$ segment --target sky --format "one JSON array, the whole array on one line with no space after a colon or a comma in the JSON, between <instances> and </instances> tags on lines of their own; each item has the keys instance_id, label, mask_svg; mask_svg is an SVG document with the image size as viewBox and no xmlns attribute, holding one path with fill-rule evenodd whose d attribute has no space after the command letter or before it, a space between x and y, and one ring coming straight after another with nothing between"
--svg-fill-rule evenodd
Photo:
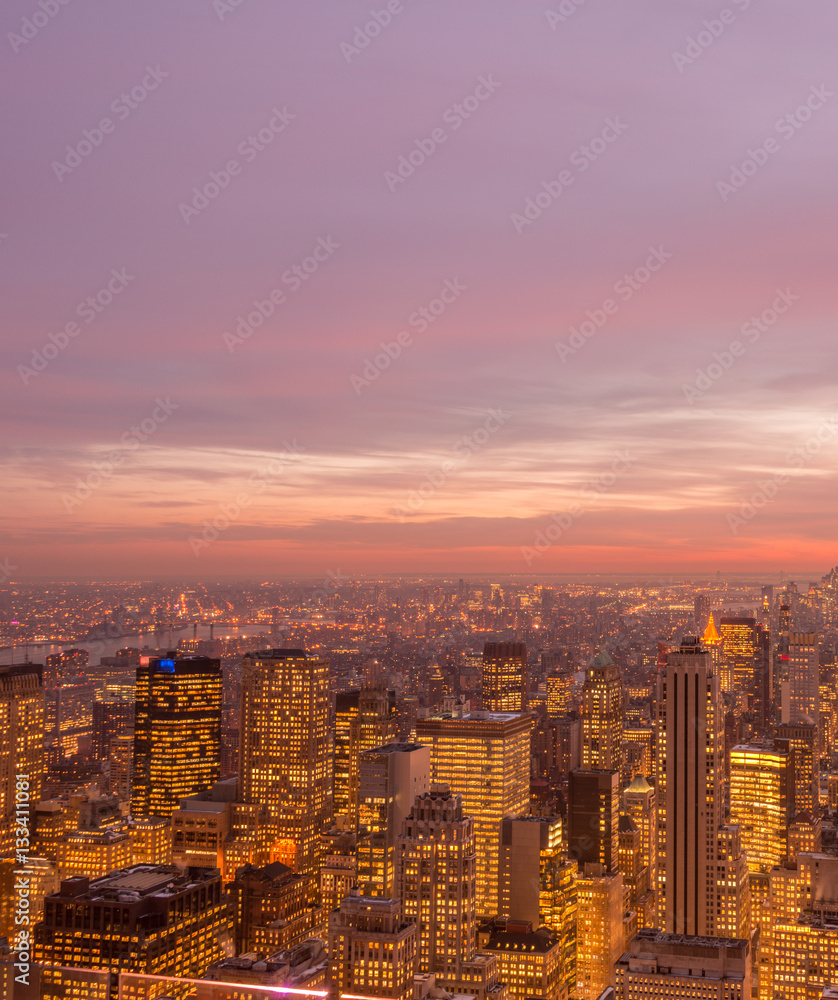
<instances>
[{"instance_id":1,"label":"sky","mask_svg":"<svg viewBox=\"0 0 838 1000\"><path fill-rule=\"evenodd\" d=\"M412 573L773 572L834 565L838 426L835 297L838 78L833 57L838 11L833 5L679 0L389 0L143 0L142 4L9 0L0 13L4 200L0 215L1 451L0 574L20 578Z\"/></svg>"}]
</instances>

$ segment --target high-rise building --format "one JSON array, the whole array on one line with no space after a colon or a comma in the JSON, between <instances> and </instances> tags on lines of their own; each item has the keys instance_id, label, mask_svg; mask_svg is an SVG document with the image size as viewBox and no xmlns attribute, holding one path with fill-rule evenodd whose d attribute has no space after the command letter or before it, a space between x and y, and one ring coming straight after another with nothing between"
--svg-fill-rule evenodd
<instances>
[{"instance_id":1,"label":"high-rise building","mask_svg":"<svg viewBox=\"0 0 838 1000\"><path fill-rule=\"evenodd\" d=\"M836 886L838 882L838 858L818 853L799 854L795 868L788 866L774 869L770 875L770 918L760 937L760 954L768 950L767 961L759 968L765 984L761 983L760 996L767 998L784 997L788 1000L809 1000L813 997L831 997L833 992L826 988L838 983L838 923L836 919ZM766 948L762 938L768 939Z\"/></svg>"},{"instance_id":2,"label":"high-rise building","mask_svg":"<svg viewBox=\"0 0 838 1000\"><path fill-rule=\"evenodd\" d=\"M549 717L557 719L568 715L571 707L571 694L573 683L573 675L571 671L557 669L547 677L547 713Z\"/></svg>"},{"instance_id":3,"label":"high-rise building","mask_svg":"<svg viewBox=\"0 0 838 1000\"><path fill-rule=\"evenodd\" d=\"M402 918L399 900L389 898L371 898L353 894L342 900L339 908L330 915L329 923L330 983L338 995L359 994L369 997L383 997L392 1000L410 1000L413 994L417 955L417 929L415 924Z\"/></svg>"},{"instance_id":4,"label":"high-rise building","mask_svg":"<svg viewBox=\"0 0 838 1000\"><path fill-rule=\"evenodd\" d=\"M721 674L722 690L726 692L736 691L751 694L755 686L755 673L758 643L756 619L749 617L721 617L720 628L722 655L722 669Z\"/></svg>"},{"instance_id":5,"label":"high-rise building","mask_svg":"<svg viewBox=\"0 0 838 1000\"><path fill-rule=\"evenodd\" d=\"M542 865L542 878L539 923L549 928L558 938L561 948L562 981L566 992L571 995L576 989L577 929L578 921L578 887L577 883L578 865L575 860L565 860L559 855Z\"/></svg>"},{"instance_id":6,"label":"high-rise building","mask_svg":"<svg viewBox=\"0 0 838 1000\"><path fill-rule=\"evenodd\" d=\"M473 821L463 813L461 796L451 794L447 788L435 786L433 790L416 796L412 811L404 820L396 844L396 897L400 900L403 918L417 926L418 972L433 973L446 982L458 980L462 974L463 963L471 960L475 953L476 929L476 856Z\"/></svg>"},{"instance_id":7,"label":"high-rise building","mask_svg":"<svg viewBox=\"0 0 838 1000\"><path fill-rule=\"evenodd\" d=\"M2 821L0 832L0 856L13 854L17 837L16 811L18 804L17 793L27 793L30 809L41 798L44 778L44 696L41 665L26 663L0 667L0 817Z\"/></svg>"},{"instance_id":8,"label":"high-rise building","mask_svg":"<svg viewBox=\"0 0 838 1000\"><path fill-rule=\"evenodd\" d=\"M750 941L745 939L710 939L665 933L652 928L639 930L616 965L615 1000L658 1000L664 996L668 1000L751 1000L752 960Z\"/></svg>"},{"instance_id":9,"label":"high-rise building","mask_svg":"<svg viewBox=\"0 0 838 1000\"><path fill-rule=\"evenodd\" d=\"M359 693L357 715L351 718L349 724L349 763L348 786L348 806L350 818L357 826L359 801L358 797L360 757L365 751L391 743L396 739L398 727L397 713L393 696L382 682L373 682L363 687Z\"/></svg>"},{"instance_id":10,"label":"high-rise building","mask_svg":"<svg viewBox=\"0 0 838 1000\"><path fill-rule=\"evenodd\" d=\"M607 873L602 865L590 864L583 867L577 880L578 896L578 928L577 932L576 995L581 1000L596 1000L604 990L615 983L615 966L625 948L624 915L623 899L624 893L623 877L621 873Z\"/></svg>"},{"instance_id":11,"label":"high-rise building","mask_svg":"<svg viewBox=\"0 0 838 1000\"><path fill-rule=\"evenodd\" d=\"M587 863L601 864L607 872L617 871L619 811L619 772L615 770L576 770L570 772L568 794L568 854L582 866Z\"/></svg>"},{"instance_id":12,"label":"high-rise building","mask_svg":"<svg viewBox=\"0 0 838 1000\"><path fill-rule=\"evenodd\" d=\"M657 894L658 872L657 853L658 849L657 836L657 805L656 790L639 774L623 792L622 805L623 816L632 820L639 834L639 855L638 862L639 872L636 878L634 903L637 909L639 926L654 926L657 922ZM647 887L645 894L641 887L644 883ZM646 870L645 883L643 874Z\"/></svg>"},{"instance_id":13,"label":"high-rise building","mask_svg":"<svg viewBox=\"0 0 838 1000\"><path fill-rule=\"evenodd\" d=\"M550 892L556 880L556 870L562 865L562 822L559 816L504 817L501 831L499 915L517 922L528 922L537 927L546 922L542 913L543 894Z\"/></svg>"},{"instance_id":14,"label":"high-rise building","mask_svg":"<svg viewBox=\"0 0 838 1000\"><path fill-rule=\"evenodd\" d=\"M50 736L51 741L63 756L73 756L80 753L86 755L90 752L93 733L93 711L95 691L95 686L84 677L76 677L60 683L54 690L55 706L55 730Z\"/></svg>"},{"instance_id":15,"label":"high-rise building","mask_svg":"<svg viewBox=\"0 0 838 1000\"><path fill-rule=\"evenodd\" d=\"M788 654L787 672L788 680L781 684L781 724L813 724L817 726L820 720L819 695L819 645L817 633L792 632L788 636L787 650Z\"/></svg>"},{"instance_id":16,"label":"high-rise building","mask_svg":"<svg viewBox=\"0 0 838 1000\"><path fill-rule=\"evenodd\" d=\"M253 953L262 958L294 946L317 932L322 922L323 913L319 906L312 905L310 883L312 876L297 874L278 861L260 868L248 864L236 870L235 879L227 887L235 917L235 954Z\"/></svg>"},{"instance_id":17,"label":"high-rise building","mask_svg":"<svg viewBox=\"0 0 838 1000\"><path fill-rule=\"evenodd\" d=\"M731 821L739 826L750 872L767 874L774 867L780 864L786 855L787 841L787 829L790 818L788 790L789 770L789 752L766 745L738 745L731 751L730 814Z\"/></svg>"},{"instance_id":18,"label":"high-rise building","mask_svg":"<svg viewBox=\"0 0 838 1000\"><path fill-rule=\"evenodd\" d=\"M601 650L587 667L582 696L582 768L587 770L598 769L621 769L622 762L623 724L623 693L620 669L607 652Z\"/></svg>"},{"instance_id":19,"label":"high-rise building","mask_svg":"<svg viewBox=\"0 0 838 1000\"><path fill-rule=\"evenodd\" d=\"M417 740L431 747L431 782L449 786L453 793L462 796L463 812L473 818L477 853L477 916L494 915L497 911L501 820L508 815L521 815L529 812L529 772L531 719L528 715L515 713L466 712L461 714L443 714L417 720Z\"/></svg>"},{"instance_id":20,"label":"high-rise building","mask_svg":"<svg viewBox=\"0 0 838 1000\"><path fill-rule=\"evenodd\" d=\"M430 787L430 748L417 743L391 743L361 753L359 763L358 811L360 827L366 835L359 839L357 849L357 882L363 895L393 896L394 860L395 844L404 820L409 814L417 796L425 794Z\"/></svg>"},{"instance_id":21,"label":"high-rise building","mask_svg":"<svg viewBox=\"0 0 838 1000\"><path fill-rule=\"evenodd\" d=\"M40 997L44 1000L91 995L83 992L84 975L74 976L74 970L112 970L168 976L197 977L224 955L225 941L232 942L233 922L218 871L194 868L182 873L168 866L136 865L95 880L79 876L62 881L59 891L45 898L43 920L34 930L34 959L39 965L57 967L42 970Z\"/></svg>"},{"instance_id":22,"label":"high-rise building","mask_svg":"<svg viewBox=\"0 0 838 1000\"><path fill-rule=\"evenodd\" d=\"M265 810L265 825L261 832L271 861L277 860L302 873L317 874L321 833L328 821L328 794L331 781L328 726L329 704L329 673L327 660L306 654L302 649L274 649L246 654L242 661L242 679L240 745L240 798L243 803L261 805Z\"/></svg>"},{"instance_id":23,"label":"high-rise building","mask_svg":"<svg viewBox=\"0 0 838 1000\"><path fill-rule=\"evenodd\" d=\"M522 643L491 643L485 643L482 662L482 704L484 710L495 712L519 712L526 711L528 706L528 673L526 645Z\"/></svg>"},{"instance_id":24,"label":"high-rise building","mask_svg":"<svg viewBox=\"0 0 838 1000\"><path fill-rule=\"evenodd\" d=\"M110 755L111 741L115 736L128 731L133 731L135 705L133 701L128 701L108 695L104 700L94 701L92 709L92 754L97 760L107 761Z\"/></svg>"},{"instance_id":25,"label":"high-rise building","mask_svg":"<svg viewBox=\"0 0 838 1000\"><path fill-rule=\"evenodd\" d=\"M737 841L724 822L724 730L720 685L709 652L695 637L684 638L678 650L670 653L658 680L658 773L657 777L659 842L658 867L659 910L666 933L706 936L721 935L731 922L738 925L747 908L747 872L744 857L732 857ZM728 890L745 893L745 897L736 896L736 917L731 921Z\"/></svg>"},{"instance_id":26,"label":"high-rise building","mask_svg":"<svg viewBox=\"0 0 838 1000\"><path fill-rule=\"evenodd\" d=\"M819 806L820 762L818 751L817 727L811 723L788 723L775 726L775 747L788 750L790 773L788 784L789 804L790 814L794 816L805 812L815 816Z\"/></svg>"},{"instance_id":27,"label":"high-rise building","mask_svg":"<svg viewBox=\"0 0 838 1000\"><path fill-rule=\"evenodd\" d=\"M561 1000L565 995L562 974L562 949L560 940L547 928L541 927L534 931L530 923L524 921L506 922L498 921L481 948L484 952L496 956L500 977L507 987L512 1000Z\"/></svg>"},{"instance_id":28,"label":"high-rise building","mask_svg":"<svg viewBox=\"0 0 838 1000\"><path fill-rule=\"evenodd\" d=\"M702 634L707 626L711 615L711 599L709 594L705 593L697 593L694 598L694 620L698 634Z\"/></svg>"},{"instance_id":29,"label":"high-rise building","mask_svg":"<svg viewBox=\"0 0 838 1000\"><path fill-rule=\"evenodd\" d=\"M220 767L220 740L222 697L222 677L220 660L197 656L173 658L142 657L137 674L131 808L135 816L171 817L182 798L204 791L218 780Z\"/></svg>"}]
</instances>

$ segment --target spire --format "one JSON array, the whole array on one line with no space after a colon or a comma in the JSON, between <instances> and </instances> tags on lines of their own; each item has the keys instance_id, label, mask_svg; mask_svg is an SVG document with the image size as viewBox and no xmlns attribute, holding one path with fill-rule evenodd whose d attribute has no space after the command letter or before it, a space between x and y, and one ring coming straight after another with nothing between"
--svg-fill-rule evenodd
<instances>
[{"instance_id":1,"label":"spire","mask_svg":"<svg viewBox=\"0 0 838 1000\"><path fill-rule=\"evenodd\" d=\"M720 640L720 636L716 628L714 621L713 615L711 612L709 619L708 624L703 637L703 642L717 644Z\"/></svg>"}]
</instances>

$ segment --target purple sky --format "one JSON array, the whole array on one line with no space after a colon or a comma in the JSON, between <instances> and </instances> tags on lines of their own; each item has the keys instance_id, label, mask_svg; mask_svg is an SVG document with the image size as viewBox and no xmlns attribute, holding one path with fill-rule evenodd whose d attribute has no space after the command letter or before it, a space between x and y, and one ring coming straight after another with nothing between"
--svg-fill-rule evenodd
<instances>
[{"instance_id":1,"label":"purple sky","mask_svg":"<svg viewBox=\"0 0 838 1000\"><path fill-rule=\"evenodd\" d=\"M810 568L834 564L837 433L835 299L838 84L834 55L838 10L827 4L589 0L583 3L405 0L380 31L365 28L386 3L185 0L100 5L69 0L50 18L35 1L8 0L2 14L4 208L0 220L4 497L0 552L24 576L423 571L560 572ZM251 337L235 337L238 321L275 290L280 303ZM233 159L236 172L213 200L188 204ZM603 322L591 337L570 339L589 313ZM393 178L412 150L416 167L401 183ZM423 330L417 311L424 306L441 313ZM83 305L111 282L97 313ZM742 325L767 310L762 330Z\"/></svg>"}]
</instances>

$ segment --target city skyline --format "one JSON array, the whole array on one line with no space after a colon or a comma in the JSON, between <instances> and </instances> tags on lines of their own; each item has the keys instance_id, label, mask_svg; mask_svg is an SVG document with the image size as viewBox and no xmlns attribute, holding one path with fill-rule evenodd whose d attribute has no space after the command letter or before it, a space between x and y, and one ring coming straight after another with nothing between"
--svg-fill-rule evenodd
<instances>
[{"instance_id":1,"label":"city skyline","mask_svg":"<svg viewBox=\"0 0 838 1000\"><path fill-rule=\"evenodd\" d=\"M830 355L833 308L829 204L835 185L834 9L804 9L791 18L779 0L731 0L726 12L656 1L545 5L400 3L373 18L368 5L348 5L325 16L310 5L204 1L176 11L158 1L114 14L64 4L33 21L28 0L14 0L4 16L7 156L7 182L16 192L0 222L4 514L0 524L0 564L22 577L146 577L168 567L189 577L312 573L478 573L791 571L833 562L836 420Z\"/></svg>"}]
</instances>

